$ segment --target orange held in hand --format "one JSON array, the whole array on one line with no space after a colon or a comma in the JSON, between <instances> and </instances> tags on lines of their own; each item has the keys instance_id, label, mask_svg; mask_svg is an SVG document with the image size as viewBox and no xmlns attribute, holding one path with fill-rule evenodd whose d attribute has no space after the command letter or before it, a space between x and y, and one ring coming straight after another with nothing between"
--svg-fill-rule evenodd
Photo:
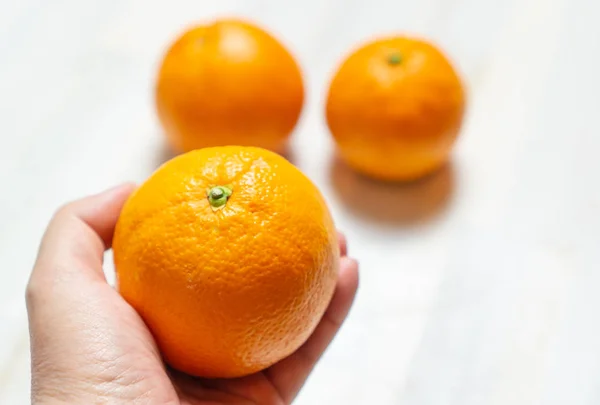
<instances>
[{"instance_id":1,"label":"orange held in hand","mask_svg":"<svg viewBox=\"0 0 600 405\"><path fill-rule=\"evenodd\" d=\"M293 165L275 153L253 147L216 147L198 150L181 155L164 164L129 198L120 216L113 241L114 256L119 292L139 313L153 334L167 362L175 368L192 375L206 377L235 377L257 372L288 356L304 343L323 315L334 292L339 256L336 231L326 204L316 187Z\"/></svg>"},{"instance_id":2,"label":"orange held in hand","mask_svg":"<svg viewBox=\"0 0 600 405\"><path fill-rule=\"evenodd\" d=\"M342 159L358 171L381 180L404 181L416 179L434 171L446 162L462 123L465 107L465 96L460 78L444 55L432 45L420 40L402 37L375 41L360 48L345 61L335 75L329 89L326 108L327 123L336 142Z\"/></svg>"},{"instance_id":3,"label":"orange held in hand","mask_svg":"<svg viewBox=\"0 0 600 405\"><path fill-rule=\"evenodd\" d=\"M280 42L263 30L246 22L235 20L220 20L208 25L199 26L186 32L171 46L163 60L158 76L156 90L156 99L158 114L172 147L178 152L213 146L236 145L261 147L282 152L289 136L294 128L302 110L304 95L303 81L299 67L293 57Z\"/></svg>"}]
</instances>

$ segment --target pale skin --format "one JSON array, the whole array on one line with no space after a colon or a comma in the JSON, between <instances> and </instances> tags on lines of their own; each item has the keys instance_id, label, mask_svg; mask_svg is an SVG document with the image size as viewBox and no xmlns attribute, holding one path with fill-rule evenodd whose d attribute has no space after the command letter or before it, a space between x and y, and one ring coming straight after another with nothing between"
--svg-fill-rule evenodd
<instances>
[{"instance_id":1,"label":"pale skin","mask_svg":"<svg viewBox=\"0 0 600 405\"><path fill-rule=\"evenodd\" d=\"M347 316L358 286L358 266L356 261L348 257L345 238L340 234L339 242L342 255L336 291L327 311L309 340L292 355L264 371L247 377L229 380L209 380L190 377L165 366L150 332L136 312L106 280L102 268L104 251L110 247L115 224L123 204L135 186L127 184L69 203L57 211L46 230L27 289L27 302L31 341L32 371L32 405L80 404L167 404L208 405L231 404L279 405L291 403Z\"/></svg>"}]
</instances>

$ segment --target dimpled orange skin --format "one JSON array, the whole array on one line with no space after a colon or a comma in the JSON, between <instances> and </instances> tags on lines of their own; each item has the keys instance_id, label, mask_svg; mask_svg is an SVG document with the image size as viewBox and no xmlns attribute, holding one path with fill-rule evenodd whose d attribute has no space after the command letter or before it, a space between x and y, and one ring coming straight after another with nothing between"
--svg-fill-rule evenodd
<instances>
[{"instance_id":1,"label":"dimpled orange skin","mask_svg":"<svg viewBox=\"0 0 600 405\"><path fill-rule=\"evenodd\" d=\"M278 40L260 28L243 21L232 19L225 19L190 29L174 42L164 57L157 79L156 92L157 111L168 140L175 151L184 152L203 147L230 145L255 146L277 151L283 151L301 113L304 97L303 81L300 69L293 57Z\"/></svg>"},{"instance_id":2,"label":"dimpled orange skin","mask_svg":"<svg viewBox=\"0 0 600 405\"><path fill-rule=\"evenodd\" d=\"M327 122L341 156L351 167L364 174L384 181L410 181L426 175L434 171L446 162L461 127L465 108L465 93L460 79L448 60L435 46L422 40L404 37L383 39L367 44L356 51L345 60L335 75L330 85L326 105Z\"/></svg>"},{"instance_id":3,"label":"dimpled orange skin","mask_svg":"<svg viewBox=\"0 0 600 405\"><path fill-rule=\"evenodd\" d=\"M310 335L326 310L336 284L339 255L336 230L326 205L317 188L293 165L274 153L257 148L239 147L218 147L199 150L181 155L164 164L129 198L119 218L113 243L118 289L124 298L137 310L152 332L167 363L181 371L200 377L238 377L262 370L294 352ZM213 210L207 198L207 189L227 184L233 192L222 209Z\"/></svg>"}]
</instances>

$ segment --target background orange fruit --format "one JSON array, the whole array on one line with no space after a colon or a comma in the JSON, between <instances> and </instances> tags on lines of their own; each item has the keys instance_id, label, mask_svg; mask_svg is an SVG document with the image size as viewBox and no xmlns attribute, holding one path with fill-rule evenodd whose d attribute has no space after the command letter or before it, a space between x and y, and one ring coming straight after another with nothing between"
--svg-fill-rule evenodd
<instances>
[{"instance_id":1,"label":"background orange fruit","mask_svg":"<svg viewBox=\"0 0 600 405\"><path fill-rule=\"evenodd\" d=\"M465 107L465 96L461 81L448 59L433 45L421 40L404 37L395 37L376 41L363 46L347 58L336 73L330 85L326 106L326 118L342 159L358 171L378 179L398 181L415 179L434 171L446 161L461 126Z\"/></svg>"},{"instance_id":2,"label":"background orange fruit","mask_svg":"<svg viewBox=\"0 0 600 405\"><path fill-rule=\"evenodd\" d=\"M293 57L278 40L263 30L249 23L233 19L226 19L191 29L178 38L166 53L158 74L156 89L156 99L158 114L172 147L177 151L188 151L203 147L230 145L256 146L278 151L282 150L301 113L304 96L303 81L299 67Z\"/></svg>"},{"instance_id":3,"label":"background orange fruit","mask_svg":"<svg viewBox=\"0 0 600 405\"><path fill-rule=\"evenodd\" d=\"M259 148L239 147L218 147L198 150L176 157L159 168L128 200L120 216L113 241L114 256L119 292L140 314L152 332L167 362L176 368L193 375L208 377L235 377L255 372L269 366L294 352L312 333L330 301L336 281L339 252L334 224L324 201L316 187L294 166L279 155Z\"/></svg>"}]
</instances>

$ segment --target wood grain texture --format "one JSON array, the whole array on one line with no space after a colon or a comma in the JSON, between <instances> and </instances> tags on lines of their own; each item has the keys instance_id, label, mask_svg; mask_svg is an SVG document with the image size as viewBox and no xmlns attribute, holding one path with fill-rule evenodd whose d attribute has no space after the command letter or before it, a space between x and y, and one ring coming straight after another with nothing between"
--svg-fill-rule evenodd
<instances>
[{"instance_id":1,"label":"wood grain texture","mask_svg":"<svg viewBox=\"0 0 600 405\"><path fill-rule=\"evenodd\" d=\"M0 260L0 404L25 404L29 402L28 339L23 292L42 232L54 209L64 202L126 180L141 181L168 156L154 112L152 90L158 60L170 40L191 22L220 15L241 15L254 19L278 35L296 54L308 79L307 104L293 141L296 164L323 190L340 228L347 232L351 251L362 263L361 288L349 319L301 393L297 404L501 405L510 404L590 405L600 403L600 294L596 293L600 280L600 122L597 118L600 93L600 3L589 0L402 0L208 1L108 0L100 2L22 0L0 3ZM421 183L403 187L384 186L361 179L335 161L323 118L323 99L330 76L342 57L365 39L396 32L412 32L432 38L446 50L468 83L470 113L449 167ZM365 192L380 198L386 208L375 210L360 201Z\"/></svg>"}]
</instances>

